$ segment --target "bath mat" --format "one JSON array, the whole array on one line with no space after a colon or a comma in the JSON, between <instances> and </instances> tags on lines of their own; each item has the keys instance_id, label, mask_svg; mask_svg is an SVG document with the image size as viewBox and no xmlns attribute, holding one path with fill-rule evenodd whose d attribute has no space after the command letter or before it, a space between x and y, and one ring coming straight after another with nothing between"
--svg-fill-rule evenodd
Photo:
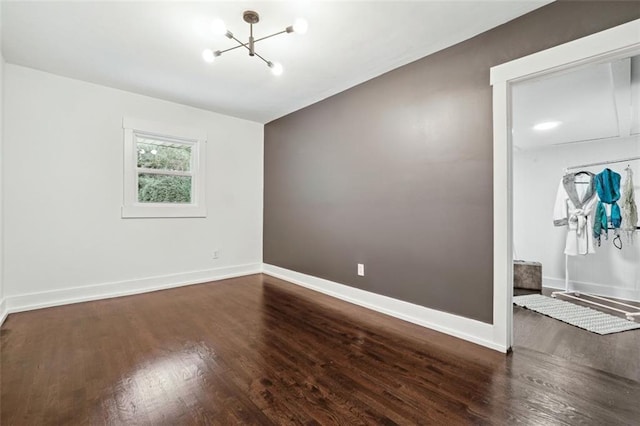
<instances>
[{"instance_id":1,"label":"bath mat","mask_svg":"<svg viewBox=\"0 0 640 426\"><path fill-rule=\"evenodd\" d=\"M640 329L640 323L634 322L586 307L577 305L569 302L537 294L512 297L514 304L531 310L564 322L589 331L602 335L637 329Z\"/></svg>"}]
</instances>

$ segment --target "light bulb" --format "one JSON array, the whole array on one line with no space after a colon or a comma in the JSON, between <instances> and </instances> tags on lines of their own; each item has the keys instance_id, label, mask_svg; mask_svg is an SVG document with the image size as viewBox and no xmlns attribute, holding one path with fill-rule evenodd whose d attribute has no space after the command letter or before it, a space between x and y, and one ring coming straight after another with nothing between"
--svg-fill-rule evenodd
<instances>
[{"instance_id":1,"label":"light bulb","mask_svg":"<svg viewBox=\"0 0 640 426\"><path fill-rule=\"evenodd\" d=\"M215 58L214 52L210 49L204 49L202 53L202 57L205 62L210 63L214 62Z\"/></svg>"},{"instance_id":2,"label":"light bulb","mask_svg":"<svg viewBox=\"0 0 640 426\"><path fill-rule=\"evenodd\" d=\"M220 19L216 19L212 21L211 28L212 32L216 35L225 35L227 31L226 26L222 20Z\"/></svg>"},{"instance_id":3,"label":"light bulb","mask_svg":"<svg viewBox=\"0 0 640 426\"><path fill-rule=\"evenodd\" d=\"M293 27L294 32L298 33L299 34L304 34L307 32L308 28L308 23L305 19L299 18L295 20Z\"/></svg>"},{"instance_id":4,"label":"light bulb","mask_svg":"<svg viewBox=\"0 0 640 426\"><path fill-rule=\"evenodd\" d=\"M281 75L283 72L283 66L279 63L271 63L270 66L272 73L277 76Z\"/></svg>"},{"instance_id":5,"label":"light bulb","mask_svg":"<svg viewBox=\"0 0 640 426\"><path fill-rule=\"evenodd\" d=\"M543 122L539 123L534 126L533 125L533 129L539 131L550 130L555 128L562 124L560 121L546 121L548 122Z\"/></svg>"}]
</instances>

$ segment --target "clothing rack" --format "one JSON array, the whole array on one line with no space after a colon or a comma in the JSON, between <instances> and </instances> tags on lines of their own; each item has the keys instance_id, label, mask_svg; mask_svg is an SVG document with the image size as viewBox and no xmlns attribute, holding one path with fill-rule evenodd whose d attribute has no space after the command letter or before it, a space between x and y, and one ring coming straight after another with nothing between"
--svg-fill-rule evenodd
<instances>
[{"instance_id":1,"label":"clothing rack","mask_svg":"<svg viewBox=\"0 0 640 426\"><path fill-rule=\"evenodd\" d=\"M574 166L569 167L565 169L566 171L570 170L583 168L596 166L603 165L621 163L633 161L640 160L640 156L635 156L637 157L624 158L626 159L611 160L605 161L586 164Z\"/></svg>"},{"instance_id":2,"label":"clothing rack","mask_svg":"<svg viewBox=\"0 0 640 426\"><path fill-rule=\"evenodd\" d=\"M632 305L608 298L587 293L583 293L573 290L569 290L569 277L568 260L569 256L565 254L565 291L560 291L552 292L551 296L555 298L559 296L565 297L613 311L625 315L626 319L632 321L640 321L640 307ZM603 165L621 163L640 160L640 156L615 160L611 160L593 163L579 165L566 168L565 172L571 170ZM586 296L591 299L594 299L615 305L619 307L613 307L596 301L583 298L579 296ZM640 227L636 227L637 231ZM621 308L629 308L626 310Z\"/></svg>"},{"instance_id":3,"label":"clothing rack","mask_svg":"<svg viewBox=\"0 0 640 426\"><path fill-rule=\"evenodd\" d=\"M632 321L640 321L640 307L632 305L608 298L578 291L569 289L569 284L568 255L565 254L565 290L552 292L551 296L555 298L559 296L565 297L613 311L625 315L626 319ZM623 309L606 305L592 300L586 299L580 296L586 296L590 298L596 299L622 307L629 308L630 310Z\"/></svg>"}]
</instances>

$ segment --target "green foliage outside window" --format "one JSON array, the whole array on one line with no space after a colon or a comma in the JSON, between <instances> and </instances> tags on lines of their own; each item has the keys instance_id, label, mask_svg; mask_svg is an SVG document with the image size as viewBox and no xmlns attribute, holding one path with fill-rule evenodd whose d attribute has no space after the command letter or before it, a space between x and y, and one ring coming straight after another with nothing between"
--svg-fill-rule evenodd
<instances>
[{"instance_id":1,"label":"green foliage outside window","mask_svg":"<svg viewBox=\"0 0 640 426\"><path fill-rule=\"evenodd\" d=\"M137 143L138 158L138 162L137 166L141 168L159 169L177 171L189 171L191 159L191 146L187 145L179 145L175 146L159 144L143 143Z\"/></svg>"},{"instance_id":2,"label":"green foliage outside window","mask_svg":"<svg viewBox=\"0 0 640 426\"><path fill-rule=\"evenodd\" d=\"M162 203L191 203L191 177L185 176L157 175L155 174L140 174L138 177L138 196L139 202Z\"/></svg>"},{"instance_id":3,"label":"green foliage outside window","mask_svg":"<svg viewBox=\"0 0 640 426\"><path fill-rule=\"evenodd\" d=\"M138 202L159 203L191 203L191 177L159 174L139 173L138 178ZM161 142L157 143L144 143L139 140L137 144L138 161L136 165L140 168L174 171L189 171L191 167L191 146L187 145L173 144L168 145Z\"/></svg>"}]
</instances>

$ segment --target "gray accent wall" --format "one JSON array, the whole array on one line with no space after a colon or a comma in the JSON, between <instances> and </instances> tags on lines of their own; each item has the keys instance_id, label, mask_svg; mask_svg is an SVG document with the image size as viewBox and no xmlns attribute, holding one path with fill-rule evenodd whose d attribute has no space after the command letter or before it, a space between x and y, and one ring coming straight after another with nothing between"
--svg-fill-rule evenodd
<instances>
[{"instance_id":1,"label":"gray accent wall","mask_svg":"<svg viewBox=\"0 0 640 426\"><path fill-rule=\"evenodd\" d=\"M553 3L464 42L407 65L265 125L264 262L409 302L492 324L492 96L489 81L490 67L639 18L640 1L571 2ZM356 276L356 263L365 263L365 277Z\"/></svg>"}]
</instances>

